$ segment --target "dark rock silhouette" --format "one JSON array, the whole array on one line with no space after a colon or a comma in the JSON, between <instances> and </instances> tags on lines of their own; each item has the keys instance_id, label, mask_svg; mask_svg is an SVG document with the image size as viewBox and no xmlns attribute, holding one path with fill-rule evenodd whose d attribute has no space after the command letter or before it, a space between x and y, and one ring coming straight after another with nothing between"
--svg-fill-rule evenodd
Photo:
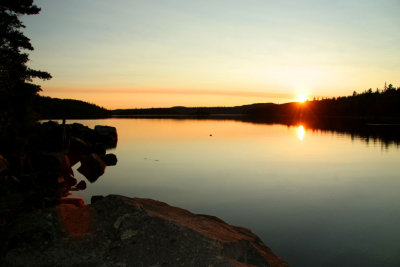
<instances>
[{"instance_id":1,"label":"dark rock silhouette","mask_svg":"<svg viewBox=\"0 0 400 267\"><path fill-rule=\"evenodd\" d=\"M86 189L87 186L85 181L81 181L76 185L76 189L78 190L82 190Z\"/></svg>"},{"instance_id":2,"label":"dark rock silhouette","mask_svg":"<svg viewBox=\"0 0 400 267\"><path fill-rule=\"evenodd\" d=\"M111 154L107 154L102 158L106 165L109 166L113 166L117 164L117 158L115 154L109 153Z\"/></svg>"},{"instance_id":3,"label":"dark rock silhouette","mask_svg":"<svg viewBox=\"0 0 400 267\"><path fill-rule=\"evenodd\" d=\"M96 131L80 124L60 124L50 121L43 124L39 124L32 128L27 138L21 140L21 147L14 147L14 152L6 156L0 154L0 221L9 222L20 213L29 210L51 206L59 204L62 198L68 195L69 191L84 190L87 186L86 181L79 181L74 177L73 166L81 161L81 165L78 170L93 184L105 171L106 165L103 158L107 161L108 165L115 165L117 161L116 155L106 155L106 147L116 146L117 136L115 127L99 127L103 132Z\"/></svg>"},{"instance_id":4,"label":"dark rock silhouette","mask_svg":"<svg viewBox=\"0 0 400 267\"><path fill-rule=\"evenodd\" d=\"M118 137L117 132L115 127L107 126L102 126L98 125L96 126L95 126L94 130L97 135L100 142L104 143L109 147L115 147L117 143L118 139Z\"/></svg>"},{"instance_id":5,"label":"dark rock silhouette","mask_svg":"<svg viewBox=\"0 0 400 267\"><path fill-rule=\"evenodd\" d=\"M94 153L90 153L92 154L85 155L81 157L81 165L78 169L78 171L82 174L92 183L96 181L102 174L103 176L106 166L106 165L102 159L96 154Z\"/></svg>"},{"instance_id":6,"label":"dark rock silhouette","mask_svg":"<svg viewBox=\"0 0 400 267\"><path fill-rule=\"evenodd\" d=\"M277 256L254 234L246 228L232 226L217 218L212 216L194 214L186 210L170 206L164 203L150 199L130 198L114 195L103 197L97 197L93 199L94 203L88 206L83 206L73 200L63 203L59 207L31 212L22 216L12 225L8 226L5 235L7 240L2 245L6 252L0 261L0 265L5 266L130 266L159 266L163 265L176 266L289 266L284 260Z\"/></svg>"}]
</instances>

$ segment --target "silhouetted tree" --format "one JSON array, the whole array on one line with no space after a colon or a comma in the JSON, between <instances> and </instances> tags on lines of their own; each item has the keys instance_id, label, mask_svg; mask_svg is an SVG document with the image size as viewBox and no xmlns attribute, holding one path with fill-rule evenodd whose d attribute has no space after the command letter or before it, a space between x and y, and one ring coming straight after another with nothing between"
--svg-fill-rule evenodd
<instances>
[{"instance_id":1,"label":"silhouetted tree","mask_svg":"<svg viewBox=\"0 0 400 267\"><path fill-rule=\"evenodd\" d=\"M26 128L33 120L31 109L31 103L35 95L41 90L40 86L32 83L32 78L50 79L51 75L49 73L28 68L27 64L29 57L26 51L33 50L30 39L25 36L21 30L24 26L20 19L20 15L32 15L40 13L40 8L33 4L33 0L0 0L0 138L4 139L5 137L16 136L23 133Z\"/></svg>"}]
</instances>

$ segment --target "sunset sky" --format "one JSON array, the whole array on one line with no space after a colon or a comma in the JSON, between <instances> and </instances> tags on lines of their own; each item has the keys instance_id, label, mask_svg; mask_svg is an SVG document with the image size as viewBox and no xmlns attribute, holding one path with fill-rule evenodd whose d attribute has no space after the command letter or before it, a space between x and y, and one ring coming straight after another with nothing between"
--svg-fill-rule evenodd
<instances>
[{"instance_id":1,"label":"sunset sky","mask_svg":"<svg viewBox=\"0 0 400 267\"><path fill-rule=\"evenodd\" d=\"M109 108L127 108L185 106L229 106L263 102L282 103L295 100L298 93L305 93L310 98L349 95L355 90L360 92L369 88L383 88L385 81L400 87L400 0L341 0L337 1L315 0L300 1L274 0L70 0L36 0L35 4L42 8L40 15L24 17L26 35L30 38L35 49L31 54L30 67L50 72L54 78L45 82L37 81L43 88L42 95L83 100Z\"/></svg>"}]
</instances>

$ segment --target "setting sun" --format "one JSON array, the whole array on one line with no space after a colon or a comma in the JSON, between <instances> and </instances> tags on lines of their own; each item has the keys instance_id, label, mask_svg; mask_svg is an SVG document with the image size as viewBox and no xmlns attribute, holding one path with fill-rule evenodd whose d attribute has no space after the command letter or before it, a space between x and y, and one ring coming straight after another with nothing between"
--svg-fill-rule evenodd
<instances>
[{"instance_id":1,"label":"setting sun","mask_svg":"<svg viewBox=\"0 0 400 267\"><path fill-rule=\"evenodd\" d=\"M298 95L296 101L299 102L304 102L308 99L307 98L306 94L302 93L301 93L299 94Z\"/></svg>"}]
</instances>

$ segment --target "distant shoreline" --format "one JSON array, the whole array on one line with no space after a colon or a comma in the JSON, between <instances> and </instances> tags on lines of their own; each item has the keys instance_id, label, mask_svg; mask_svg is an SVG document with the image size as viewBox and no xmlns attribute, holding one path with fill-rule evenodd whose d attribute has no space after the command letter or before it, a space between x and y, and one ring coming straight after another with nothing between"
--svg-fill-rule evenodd
<instances>
[{"instance_id":1,"label":"distant shoreline","mask_svg":"<svg viewBox=\"0 0 400 267\"><path fill-rule=\"evenodd\" d=\"M234 119L254 122L275 123L281 123L290 125L302 123L317 126L330 124L341 125L355 122L358 125L372 124L387 125L395 125L400 124L400 89L390 85L382 90L378 90L374 92L370 89L360 93L353 92L352 96L347 96L309 100L302 102L291 102L282 104L266 103L258 103L246 105L227 107L194 107L176 106L168 108L147 108L119 109L109 110L87 102L69 99L61 99L39 96L35 100L34 109L41 119L47 118L74 119L121 118L159 118L214 119Z\"/></svg>"},{"instance_id":2,"label":"distant shoreline","mask_svg":"<svg viewBox=\"0 0 400 267\"><path fill-rule=\"evenodd\" d=\"M248 114L216 114L200 115L178 114L129 114L125 115L94 116L51 116L41 117L40 120L86 120L109 119L121 119L125 118L140 119L181 119L210 120L234 120L248 122L271 124L295 125L304 124L310 125L320 124L314 122L310 122L309 118L294 120L290 120L290 116L282 115L269 118L267 117L262 118L249 116ZM369 121L369 117L355 116L328 116L319 118L318 122L321 122L321 118L326 124L333 121L337 123L338 122L346 123L355 122L359 125L374 126L400 126L400 118L394 117L396 118L388 117L380 118L379 122Z\"/></svg>"}]
</instances>

